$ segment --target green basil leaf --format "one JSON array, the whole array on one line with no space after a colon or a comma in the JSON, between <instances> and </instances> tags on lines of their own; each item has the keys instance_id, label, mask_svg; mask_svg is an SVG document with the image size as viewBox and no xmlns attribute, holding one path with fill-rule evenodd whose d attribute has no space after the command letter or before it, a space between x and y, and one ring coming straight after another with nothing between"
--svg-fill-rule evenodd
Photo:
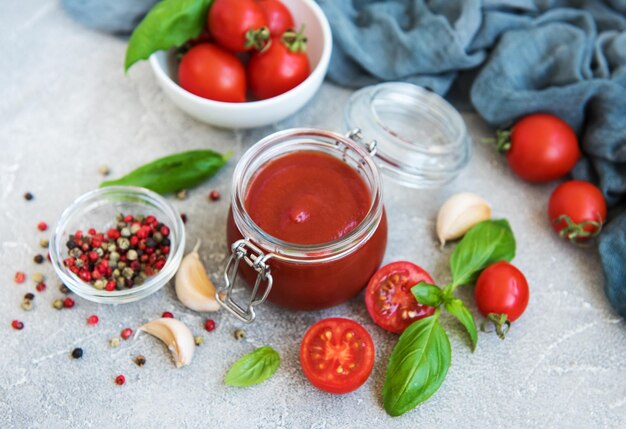
<instances>
[{"instance_id":1,"label":"green basil leaf","mask_svg":"<svg viewBox=\"0 0 626 429\"><path fill-rule=\"evenodd\" d=\"M276 371L280 364L280 355L271 347L265 346L259 348L252 352L245 355L235 362L225 376L225 384L237 387L246 387L258 384L270 378Z\"/></svg>"},{"instance_id":2,"label":"green basil leaf","mask_svg":"<svg viewBox=\"0 0 626 429\"><path fill-rule=\"evenodd\" d=\"M401 336L391 355L383 388L383 399L385 410L392 416L399 416L411 410L434 394L439 388L445 379L451 360L451 351L448 337L438 320L439 310L434 315L418 320L408 327Z\"/></svg>"},{"instance_id":3,"label":"green basil leaf","mask_svg":"<svg viewBox=\"0 0 626 429\"><path fill-rule=\"evenodd\" d=\"M416 299L420 304L426 305L434 307L438 307L443 302L442 295L442 290L438 286L426 283L422 281L410 289Z\"/></svg>"},{"instance_id":4,"label":"green basil leaf","mask_svg":"<svg viewBox=\"0 0 626 429\"><path fill-rule=\"evenodd\" d=\"M454 298L448 301L444 305L446 311L454 316L465 328L470 336L471 344L471 350L474 351L476 347L478 338L477 337L477 330L474 318L471 312L465 305L462 300Z\"/></svg>"},{"instance_id":5,"label":"green basil leaf","mask_svg":"<svg viewBox=\"0 0 626 429\"><path fill-rule=\"evenodd\" d=\"M484 221L476 225L467 233L451 255L450 263L454 286L473 283L483 269L494 263L502 260L511 261L515 254L515 239L507 219Z\"/></svg>"},{"instance_id":6,"label":"green basil leaf","mask_svg":"<svg viewBox=\"0 0 626 429\"><path fill-rule=\"evenodd\" d=\"M161 194L174 192L192 187L196 185L215 174L230 158L230 154L223 155L211 150L196 150L179 153L161 158L137 168L130 173L118 179L102 182L101 187L121 185L145 187Z\"/></svg>"},{"instance_id":7,"label":"green basil leaf","mask_svg":"<svg viewBox=\"0 0 626 429\"><path fill-rule=\"evenodd\" d=\"M214 0L163 0L154 6L135 29L130 38L126 53L125 64L126 72L136 62L146 59L154 52L181 46L189 40L199 36L206 25L209 7Z\"/></svg>"}]
</instances>

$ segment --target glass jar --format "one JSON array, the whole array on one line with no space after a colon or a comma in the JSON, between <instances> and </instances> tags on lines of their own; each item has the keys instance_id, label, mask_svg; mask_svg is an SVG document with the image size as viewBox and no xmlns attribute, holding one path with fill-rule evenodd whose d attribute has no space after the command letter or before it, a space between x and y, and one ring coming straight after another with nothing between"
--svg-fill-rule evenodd
<instances>
[{"instance_id":1,"label":"glass jar","mask_svg":"<svg viewBox=\"0 0 626 429\"><path fill-rule=\"evenodd\" d=\"M384 83L356 91L348 102L345 119L349 132L346 136L329 131L312 129L292 129L276 133L263 139L246 152L236 166L233 178L231 209L228 218L227 239L232 251L224 274L225 284L218 290L217 300L230 312L242 321L251 322L255 317L255 307L266 300L290 309L313 310L337 305L353 297L363 288L382 262L387 242L387 223L382 198L380 171L405 186L420 188L440 186L453 180L468 162L471 154L471 144L462 116L441 97L425 89L407 83ZM342 160L359 173L369 188L371 197L369 212L356 228L336 241L317 245L300 245L279 240L262 230L246 211L245 200L248 188L256 172L274 158L295 151L320 151ZM233 287L239 274L252 289L251 295L244 299L236 299Z\"/></svg>"},{"instance_id":2,"label":"glass jar","mask_svg":"<svg viewBox=\"0 0 626 429\"><path fill-rule=\"evenodd\" d=\"M227 240L231 247L232 254L225 272L225 285L218 293L218 299L228 310L243 321L250 322L255 318L254 307L268 298L271 302L290 309L307 310L321 309L340 304L355 296L363 288L382 262L387 242L387 224L382 202L380 173L368 151L354 140L333 132L313 129L293 129L276 133L262 140L245 153L237 165L233 176L232 203L227 226ZM261 166L278 156L295 151L318 151L338 158L358 172L369 189L371 200L368 212L358 226L338 240L316 245L302 245L286 242L268 234L255 224L245 207L245 199L251 179ZM233 286L239 273L253 289L251 297L242 305L236 302L233 295Z\"/></svg>"}]
</instances>

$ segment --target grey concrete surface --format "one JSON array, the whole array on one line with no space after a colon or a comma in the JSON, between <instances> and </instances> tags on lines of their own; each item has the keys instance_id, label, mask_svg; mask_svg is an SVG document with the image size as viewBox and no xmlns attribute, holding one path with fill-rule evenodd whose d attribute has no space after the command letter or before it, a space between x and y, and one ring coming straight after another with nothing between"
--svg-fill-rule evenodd
<instances>
[{"instance_id":1,"label":"grey concrete surface","mask_svg":"<svg viewBox=\"0 0 626 429\"><path fill-rule=\"evenodd\" d=\"M475 191L492 202L496 216L509 218L518 239L518 253L514 263L525 272L531 287L530 306L503 342L491 334L481 333L476 353L469 352L465 336L453 320L443 319L452 341L452 366L443 387L426 403L401 418L387 417L380 400L386 363L397 337L378 329L369 318L361 296L344 305L321 312L293 313L267 305L260 310L257 323L245 327L247 339L237 342L231 333L241 325L222 312L216 315L217 330L209 334L201 328L205 316L185 309L175 298L171 285L145 300L129 305L105 306L78 299L73 310L55 311L50 304L60 294L50 264L40 267L47 277L48 291L36 294L35 309L27 313L19 308L22 295L35 289L30 281L18 286L11 280L16 269L32 274L40 268L31 261L43 236L34 226L43 219L53 226L64 208L81 194L99 185L98 165L109 164L113 177L157 156L201 147L234 152L233 161L218 176L191 192L188 200L172 202L188 216L188 251L198 237L203 241L201 257L216 280L226 254L225 225L227 198L211 204L205 196L214 188L228 197L232 170L238 157L257 140L273 131L299 125L342 130L342 108L351 92L326 84L304 111L272 127L245 132L218 130L190 119L169 102L157 86L147 64L139 64L125 77L122 71L125 41L86 30L67 18L54 0L2 1L0 8L0 337L4 351L0 355L0 428L130 427L143 428L290 428L526 427L626 428L626 333L623 320L611 311L602 291L602 278L595 249L573 248L555 237L546 220L545 206L553 186L532 186L515 179L502 159L490 147L477 143L471 164L454 183L442 189L423 191L405 189L385 182L385 201L391 227L386 261L409 259L428 269L440 284L450 279L447 263L452 246L440 251L435 240L433 219L440 204L456 191ZM367 383L354 393L336 397L316 390L303 378L298 357L299 340L309 325L327 316L346 316L361 322L373 336L377 348L375 369ZM156 340L145 335L111 350L107 341L126 326L136 327L166 311L171 311L206 340L189 367L176 370L166 349ZM282 355L282 365L274 377L260 386L245 389L227 388L222 381L226 369L241 355L265 344L274 346ZM465 115L475 143L491 132L477 116ZM69 351L79 345L86 351L82 360L69 359ZM137 354L146 355L147 365L138 369L131 360ZM102 322L94 328L86 325L85 318L96 313ZM24 320L25 329L18 332L9 327L13 318ZM126 386L116 386L112 380L119 373L126 374ZM21 197L28 190L36 196L30 203ZM469 289L460 292L471 303Z\"/></svg>"}]
</instances>

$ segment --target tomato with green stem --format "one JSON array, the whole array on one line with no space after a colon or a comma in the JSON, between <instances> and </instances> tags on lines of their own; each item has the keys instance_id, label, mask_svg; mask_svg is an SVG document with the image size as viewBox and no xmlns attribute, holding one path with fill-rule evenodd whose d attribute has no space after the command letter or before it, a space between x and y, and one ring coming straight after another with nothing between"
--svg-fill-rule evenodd
<instances>
[{"instance_id":1,"label":"tomato with green stem","mask_svg":"<svg viewBox=\"0 0 626 429\"><path fill-rule=\"evenodd\" d=\"M549 201L548 212L553 228L560 236L567 239L576 244L584 242L600 233L606 220L607 210L606 202L601 190L587 181L573 180L560 184L552 193Z\"/></svg>"},{"instance_id":2,"label":"tomato with green stem","mask_svg":"<svg viewBox=\"0 0 626 429\"><path fill-rule=\"evenodd\" d=\"M355 390L365 383L373 368L375 352L372 338L365 328L353 320L342 318L328 318L320 321L311 326L305 334L300 347L300 358L303 371L305 375L313 385L319 389L330 393L339 394L347 393Z\"/></svg>"},{"instance_id":3,"label":"tomato with green stem","mask_svg":"<svg viewBox=\"0 0 626 429\"><path fill-rule=\"evenodd\" d=\"M302 32L287 31L281 38L272 38L268 47L261 52L253 54L250 59L247 70L248 81L253 95L258 99L265 99L277 96L294 88L304 81L310 75L310 66L308 58L305 52L306 46L306 39Z\"/></svg>"},{"instance_id":4,"label":"tomato with green stem","mask_svg":"<svg viewBox=\"0 0 626 429\"><path fill-rule=\"evenodd\" d=\"M529 299L529 290L527 280L521 271L511 264L505 261L500 261L486 268L478 278L475 289L475 298L477 306L482 315L495 324L497 333L503 340L512 322L516 321L526 309Z\"/></svg>"},{"instance_id":5,"label":"tomato with green stem","mask_svg":"<svg viewBox=\"0 0 626 429\"><path fill-rule=\"evenodd\" d=\"M287 31L295 28L294 18L288 8L279 0L260 0L259 4L266 18L269 31L272 36L280 36Z\"/></svg>"},{"instance_id":6,"label":"tomato with green stem","mask_svg":"<svg viewBox=\"0 0 626 429\"><path fill-rule=\"evenodd\" d=\"M572 128L564 121L553 115L540 113L526 116L516 122L510 131L498 131L497 136L497 145L499 150L504 153L511 168L520 178L530 182L549 182L560 178L570 172L580 157L580 152L577 137Z\"/></svg>"},{"instance_id":7,"label":"tomato with green stem","mask_svg":"<svg viewBox=\"0 0 626 429\"><path fill-rule=\"evenodd\" d=\"M245 68L239 59L231 53L214 44L202 43L190 49L182 58L178 71L178 78L180 86L184 89L198 96L214 100L226 102L244 102L246 95L246 83Z\"/></svg>"},{"instance_id":8,"label":"tomato with green stem","mask_svg":"<svg viewBox=\"0 0 626 429\"><path fill-rule=\"evenodd\" d=\"M434 282L430 275L423 269L415 264L405 261L398 261L386 265L379 269L369 281L365 294L366 306L370 315L376 324L387 331L395 333L401 333L415 321L433 314L436 308L418 303L411 291L411 288L421 282L433 284Z\"/></svg>"},{"instance_id":9,"label":"tomato with green stem","mask_svg":"<svg viewBox=\"0 0 626 429\"><path fill-rule=\"evenodd\" d=\"M209 9L208 20L208 28L211 34L220 45L234 52L245 52L253 49L260 50L264 47L269 38L269 32L265 15L256 0L216 0Z\"/></svg>"}]
</instances>

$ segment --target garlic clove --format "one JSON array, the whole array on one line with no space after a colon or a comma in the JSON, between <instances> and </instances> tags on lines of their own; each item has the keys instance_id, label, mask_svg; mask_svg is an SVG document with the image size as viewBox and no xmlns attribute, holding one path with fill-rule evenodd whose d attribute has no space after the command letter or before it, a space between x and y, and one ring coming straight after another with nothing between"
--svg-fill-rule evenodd
<instances>
[{"instance_id":1,"label":"garlic clove","mask_svg":"<svg viewBox=\"0 0 626 429\"><path fill-rule=\"evenodd\" d=\"M158 338L165 343L171 353L177 368L187 365L191 362L196 347L193 335L187 326L182 322L176 319L170 318L160 318L143 325L137 330L145 332Z\"/></svg>"},{"instance_id":2,"label":"garlic clove","mask_svg":"<svg viewBox=\"0 0 626 429\"><path fill-rule=\"evenodd\" d=\"M175 289L178 299L187 307L195 311L204 312L213 312L219 310L220 306L215 298L216 288L210 280L197 252L199 245L199 241L193 251L184 257L177 272L175 280Z\"/></svg>"},{"instance_id":3,"label":"garlic clove","mask_svg":"<svg viewBox=\"0 0 626 429\"><path fill-rule=\"evenodd\" d=\"M436 225L437 235L442 246L448 241L457 239L461 237L477 224L483 221L491 218L491 207L488 202L478 195L471 193L458 193L449 198L441 207L438 214Z\"/></svg>"}]
</instances>

